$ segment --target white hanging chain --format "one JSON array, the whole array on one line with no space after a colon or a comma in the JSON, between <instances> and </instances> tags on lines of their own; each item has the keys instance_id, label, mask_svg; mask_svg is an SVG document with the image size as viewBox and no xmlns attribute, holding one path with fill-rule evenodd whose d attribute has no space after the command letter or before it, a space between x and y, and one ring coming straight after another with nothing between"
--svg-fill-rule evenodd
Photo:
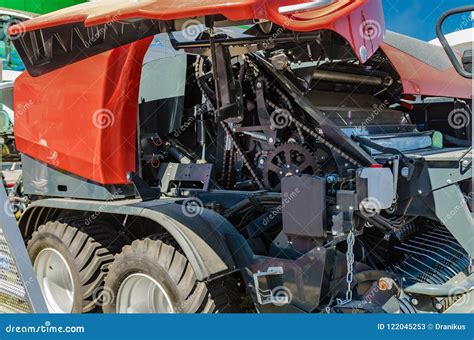
<instances>
[{"instance_id":1,"label":"white hanging chain","mask_svg":"<svg viewBox=\"0 0 474 340\"><path fill-rule=\"evenodd\" d=\"M345 300L337 299L337 305L344 305L352 301L352 284L354 276L354 262L355 260L354 255L355 235L353 228L349 232L347 239L347 245L348 247L346 255L347 267L347 274L346 278L347 286L346 296Z\"/></svg>"}]
</instances>

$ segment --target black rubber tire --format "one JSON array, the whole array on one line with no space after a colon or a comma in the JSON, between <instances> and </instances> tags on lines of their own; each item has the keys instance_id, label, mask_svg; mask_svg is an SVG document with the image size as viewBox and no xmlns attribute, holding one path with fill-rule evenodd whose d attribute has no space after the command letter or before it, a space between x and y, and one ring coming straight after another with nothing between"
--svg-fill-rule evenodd
<instances>
[{"instance_id":1,"label":"black rubber tire","mask_svg":"<svg viewBox=\"0 0 474 340\"><path fill-rule=\"evenodd\" d=\"M124 243L116 231L110 225L94 225L84 226L80 225L80 220L75 220L47 222L36 230L29 241L27 247L30 258L33 264L40 251L46 248L52 248L59 252L65 259L70 269L75 287L81 287L74 290L72 313L83 313L98 310L101 304L101 292L108 267L114 258L114 254L120 250Z\"/></svg>"},{"instance_id":2,"label":"black rubber tire","mask_svg":"<svg viewBox=\"0 0 474 340\"><path fill-rule=\"evenodd\" d=\"M116 299L118 291L125 278L132 274L139 273L147 274L157 281L163 287L170 298L175 313L236 313L241 312L239 287L237 281L229 276L217 279L207 283L197 281L192 267L189 261L180 251L178 246L174 245L167 239L164 244L163 240L145 239L135 241L130 245L126 245L121 253L116 255L114 263L110 266L104 289L111 296L103 305L103 313L116 313Z\"/></svg>"}]
</instances>

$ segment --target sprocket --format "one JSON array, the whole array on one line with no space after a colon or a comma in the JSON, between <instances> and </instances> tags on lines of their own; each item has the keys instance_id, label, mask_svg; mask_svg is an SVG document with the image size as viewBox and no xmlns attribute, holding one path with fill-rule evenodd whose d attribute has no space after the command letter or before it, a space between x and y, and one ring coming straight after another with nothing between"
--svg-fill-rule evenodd
<instances>
[{"instance_id":1,"label":"sprocket","mask_svg":"<svg viewBox=\"0 0 474 340\"><path fill-rule=\"evenodd\" d=\"M311 175L315 175L319 173L320 167L312 152L305 148L303 145L289 143L280 145L269 154L264 166L263 175L263 181L266 189L272 191L279 191L281 188L281 178L289 176L306 174Z\"/></svg>"}]
</instances>

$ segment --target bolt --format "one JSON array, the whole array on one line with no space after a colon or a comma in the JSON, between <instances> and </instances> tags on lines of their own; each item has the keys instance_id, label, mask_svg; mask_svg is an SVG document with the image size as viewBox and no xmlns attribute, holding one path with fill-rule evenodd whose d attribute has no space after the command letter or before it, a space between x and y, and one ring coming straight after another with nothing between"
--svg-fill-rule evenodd
<instances>
[{"instance_id":1,"label":"bolt","mask_svg":"<svg viewBox=\"0 0 474 340\"><path fill-rule=\"evenodd\" d=\"M338 204L336 207L337 210L340 210L340 206Z\"/></svg>"},{"instance_id":2,"label":"bolt","mask_svg":"<svg viewBox=\"0 0 474 340\"><path fill-rule=\"evenodd\" d=\"M274 143L274 139L273 138L269 138L268 141L270 143Z\"/></svg>"},{"instance_id":3,"label":"bolt","mask_svg":"<svg viewBox=\"0 0 474 340\"><path fill-rule=\"evenodd\" d=\"M418 194L422 195L421 194L423 193L422 190L418 190Z\"/></svg>"},{"instance_id":4,"label":"bolt","mask_svg":"<svg viewBox=\"0 0 474 340\"><path fill-rule=\"evenodd\" d=\"M384 291L392 289L392 280L391 280L388 278L380 278L378 282L378 288L382 291Z\"/></svg>"},{"instance_id":5,"label":"bolt","mask_svg":"<svg viewBox=\"0 0 474 340\"><path fill-rule=\"evenodd\" d=\"M406 178L408 177L409 173L409 169L406 167L405 167L401 169L401 175Z\"/></svg>"},{"instance_id":6,"label":"bolt","mask_svg":"<svg viewBox=\"0 0 474 340\"><path fill-rule=\"evenodd\" d=\"M447 184L451 184L452 183L451 179L447 179L446 183L447 181Z\"/></svg>"},{"instance_id":7,"label":"bolt","mask_svg":"<svg viewBox=\"0 0 474 340\"><path fill-rule=\"evenodd\" d=\"M262 88L262 83L260 82L257 83L257 88L260 89Z\"/></svg>"},{"instance_id":8,"label":"bolt","mask_svg":"<svg viewBox=\"0 0 474 340\"><path fill-rule=\"evenodd\" d=\"M411 303L415 306L419 304L417 303L419 303L417 299L415 299L415 298L411 300Z\"/></svg>"},{"instance_id":9,"label":"bolt","mask_svg":"<svg viewBox=\"0 0 474 340\"><path fill-rule=\"evenodd\" d=\"M469 161L468 160L464 160L462 163L463 166L466 167L469 165Z\"/></svg>"}]
</instances>

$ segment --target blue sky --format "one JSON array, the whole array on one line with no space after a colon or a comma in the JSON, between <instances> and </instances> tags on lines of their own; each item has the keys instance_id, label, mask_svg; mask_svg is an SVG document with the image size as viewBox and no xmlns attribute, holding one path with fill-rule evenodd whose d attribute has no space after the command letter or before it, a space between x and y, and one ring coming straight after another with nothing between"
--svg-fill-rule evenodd
<instances>
[{"instance_id":1,"label":"blue sky","mask_svg":"<svg viewBox=\"0 0 474 340\"><path fill-rule=\"evenodd\" d=\"M474 4L474 0L382 0L383 2L387 29L420 39L428 41L436 38L435 27L437 21L444 12L450 9ZM446 21L446 34L455 29L454 22ZM452 28L450 31L450 23Z\"/></svg>"}]
</instances>

